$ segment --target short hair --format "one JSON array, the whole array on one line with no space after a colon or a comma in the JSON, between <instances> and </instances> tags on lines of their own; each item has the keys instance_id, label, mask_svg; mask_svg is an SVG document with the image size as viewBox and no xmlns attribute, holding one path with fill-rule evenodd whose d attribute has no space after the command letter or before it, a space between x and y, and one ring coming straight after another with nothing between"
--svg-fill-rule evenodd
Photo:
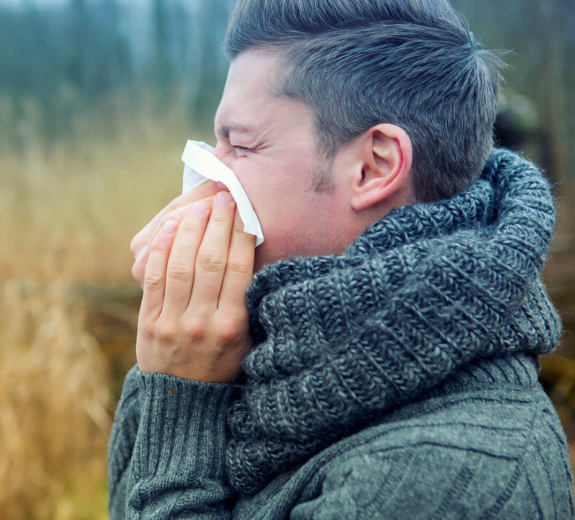
<instances>
[{"instance_id":1,"label":"short hair","mask_svg":"<svg viewBox=\"0 0 575 520\"><path fill-rule=\"evenodd\" d=\"M503 62L474 39L464 20L446 0L239 0L232 13L224 45L226 56L231 60L249 49L270 49L281 56L284 72L279 79L278 88L280 93L308 104L314 113L319 148L330 161L344 145L377 124L390 123L403 128L411 139L413 151L412 188L416 201L429 202L451 197L477 180L493 146L493 131ZM316 183L318 192L328 184L325 178Z\"/></svg>"}]
</instances>

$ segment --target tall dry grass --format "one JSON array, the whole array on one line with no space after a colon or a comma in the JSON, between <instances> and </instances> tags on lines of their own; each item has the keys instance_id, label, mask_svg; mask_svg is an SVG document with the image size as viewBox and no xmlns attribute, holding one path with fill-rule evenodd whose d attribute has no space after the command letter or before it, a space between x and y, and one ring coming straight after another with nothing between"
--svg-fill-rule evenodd
<instances>
[{"instance_id":1,"label":"tall dry grass","mask_svg":"<svg viewBox=\"0 0 575 520\"><path fill-rule=\"evenodd\" d=\"M96 340L85 330L85 310L80 302L71 296L69 283L62 280L40 283L11 280L5 282L0 293L0 443L2 450L0 461L0 517L15 520L27 518L49 519L102 518L105 511L105 493L93 493L103 488L102 476L105 471L105 447L110 424L107 367Z\"/></svg>"},{"instance_id":2,"label":"tall dry grass","mask_svg":"<svg viewBox=\"0 0 575 520\"><path fill-rule=\"evenodd\" d=\"M0 238L0 279L27 278L50 280L56 275L75 281L86 280L108 282L130 277L131 255L129 248L130 239L150 218L157 211L181 192L181 175L183 165L180 159L186 140L194 137L180 114L168 111L161 117L142 116L123 122L121 114L108 135L90 129L89 116L79 116L73 141L60 140L48 145L37 133L35 119L30 115L30 121L21 121L18 128L26 147L22 153L0 152Z\"/></svg>"},{"instance_id":3,"label":"tall dry grass","mask_svg":"<svg viewBox=\"0 0 575 520\"><path fill-rule=\"evenodd\" d=\"M0 519L106 519L106 448L113 411L109 362L86 324L87 310L78 287L85 282L107 286L131 281L132 256L128 246L133 235L168 202L180 193L182 165L180 158L186 139L195 137L177 113L166 112L162 118L136 117L117 124L113 135L92 134L88 118L79 118L73 142L59 141L49 145L37 134L33 117L19 122L18 130L26 147L20 152L0 152L0 382Z\"/></svg>"}]
</instances>

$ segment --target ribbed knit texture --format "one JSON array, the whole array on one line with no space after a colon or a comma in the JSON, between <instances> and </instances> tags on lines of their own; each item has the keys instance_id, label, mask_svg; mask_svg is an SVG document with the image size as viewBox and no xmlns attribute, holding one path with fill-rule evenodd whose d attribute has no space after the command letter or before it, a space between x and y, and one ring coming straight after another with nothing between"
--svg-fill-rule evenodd
<instances>
[{"instance_id":1,"label":"ribbed knit texture","mask_svg":"<svg viewBox=\"0 0 575 520\"><path fill-rule=\"evenodd\" d=\"M405 206L372 225L339 257L296 258L269 266L256 276L247 296L255 347L243 359L245 382L240 399L233 406L228 417L233 437L228 449L228 473L234 487L245 494L255 493L273 477L361 427L390 408L411 401L477 357L513 352L549 353L557 343L562 324L539 278L553 233L555 213L549 184L532 163L506 150L494 151L477 182L451 199L435 203Z\"/></svg>"},{"instance_id":2,"label":"ribbed knit texture","mask_svg":"<svg viewBox=\"0 0 575 520\"><path fill-rule=\"evenodd\" d=\"M175 518L192 513L200 514L206 511L216 512L225 508L224 502L231 497L232 489L220 485L225 476L225 467L222 463L222 455L226 445L225 410L233 390L233 385L207 384L159 374L140 373L138 378L140 411L145 420L141 421L133 452L130 476L126 486L132 490L126 505L127 518ZM162 490L159 494L160 506L154 506L154 489ZM162 495L173 493L172 500L162 501Z\"/></svg>"}]
</instances>

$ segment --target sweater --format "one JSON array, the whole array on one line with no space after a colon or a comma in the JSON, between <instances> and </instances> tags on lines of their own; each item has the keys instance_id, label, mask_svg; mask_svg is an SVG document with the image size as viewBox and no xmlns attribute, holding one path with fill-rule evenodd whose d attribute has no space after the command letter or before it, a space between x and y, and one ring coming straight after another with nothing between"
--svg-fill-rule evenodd
<instances>
[{"instance_id":1,"label":"sweater","mask_svg":"<svg viewBox=\"0 0 575 520\"><path fill-rule=\"evenodd\" d=\"M404 206L370 226L340 257L292 258L267 267L255 276L246 298L254 347L242 360L244 378L233 384L208 384L132 369L126 380L109 442L109 478L110 518L573 518L573 482L565 436L553 407L537 381L537 356L555 349L562 325L539 277L552 235L555 214L549 185L532 163L506 150L494 150L477 182L449 200Z\"/></svg>"}]
</instances>

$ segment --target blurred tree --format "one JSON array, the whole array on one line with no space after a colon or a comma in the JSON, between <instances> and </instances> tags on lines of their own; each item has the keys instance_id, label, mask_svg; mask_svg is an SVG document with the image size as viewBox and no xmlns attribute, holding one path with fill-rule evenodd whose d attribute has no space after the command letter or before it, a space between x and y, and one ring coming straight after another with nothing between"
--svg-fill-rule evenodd
<instances>
[{"instance_id":1,"label":"blurred tree","mask_svg":"<svg viewBox=\"0 0 575 520\"><path fill-rule=\"evenodd\" d=\"M89 55L89 49L91 41L92 31L86 0L71 0L69 7L69 15L66 17L69 22L68 33L68 40L70 44L68 48L69 55L67 60L67 79L80 90L85 92L89 95L92 89L90 83L90 68L94 67L94 57Z\"/></svg>"},{"instance_id":2,"label":"blurred tree","mask_svg":"<svg viewBox=\"0 0 575 520\"><path fill-rule=\"evenodd\" d=\"M220 50L233 0L117 0L69 0L57 3L25 0L18 4L5 4L0 0L0 98L0 119L17 121L24 116L24 105L30 106L30 98L39 107L41 124L37 130L49 140L64 134L69 138L75 131L73 120L85 110L95 111L101 126L119 116L115 111L101 110L102 103L122 92L124 96L124 114L141 110L148 93L152 92L162 112L168 107L186 114L196 127L211 128L212 118L221 94L228 65ZM540 162L559 179L575 181L575 148L570 144L575 132L575 32L575 0L453 0L454 6L468 19L476 37L490 48L512 50L503 57L512 66L504 72L508 82L505 91L509 98L527 99L534 108L539 131L529 134L539 144L528 151L535 160ZM0 147L16 143L18 139L14 128L0 122Z\"/></svg>"},{"instance_id":3,"label":"blurred tree","mask_svg":"<svg viewBox=\"0 0 575 520\"><path fill-rule=\"evenodd\" d=\"M575 148L571 143L575 135L575 32L575 0L487 0L481 3L471 0L452 0L453 5L469 20L477 38L489 48L512 50L504 56L504 60L512 66L504 72L507 82L503 91L511 97L518 95L530 101L536 109L537 127L530 136L533 145L528 150L531 157L545 168L553 181L561 182L563 195L569 201L565 206L565 211L572 211L575 206ZM573 222L572 217L563 220ZM570 231L575 234L575 225ZM517 115L521 116L518 105Z\"/></svg>"},{"instance_id":4,"label":"blurred tree","mask_svg":"<svg viewBox=\"0 0 575 520\"><path fill-rule=\"evenodd\" d=\"M153 0L152 19L154 46L153 44L152 67L152 82L157 87L156 94L163 106L168 102L166 96L169 86L174 82L174 71L169 53L169 30L168 3L164 0Z\"/></svg>"},{"instance_id":5,"label":"blurred tree","mask_svg":"<svg viewBox=\"0 0 575 520\"><path fill-rule=\"evenodd\" d=\"M199 30L201 45L198 72L198 92L202 93L195 101L194 113L198 121L202 124L211 126L214 114L219 102L225 81L225 76L228 65L222 54L221 48L227 27L227 22L231 5L230 0L212 0L200 4L197 29Z\"/></svg>"}]
</instances>

